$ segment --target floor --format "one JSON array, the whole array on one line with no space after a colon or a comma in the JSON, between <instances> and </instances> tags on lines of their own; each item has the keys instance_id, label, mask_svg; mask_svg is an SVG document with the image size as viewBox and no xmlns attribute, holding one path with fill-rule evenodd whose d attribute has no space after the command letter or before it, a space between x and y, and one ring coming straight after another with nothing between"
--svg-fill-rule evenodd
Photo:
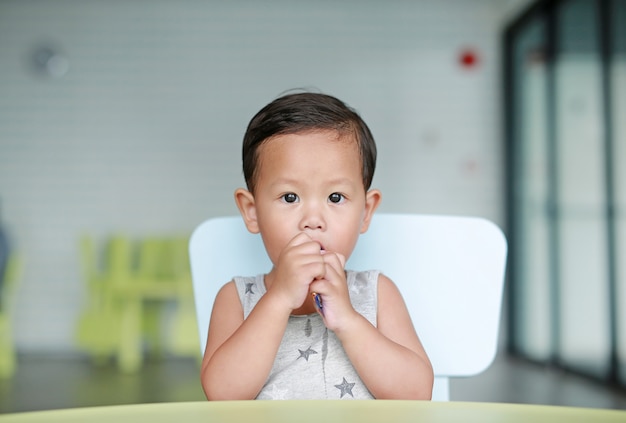
<instances>
[{"instance_id":1,"label":"floor","mask_svg":"<svg viewBox=\"0 0 626 423\"><path fill-rule=\"evenodd\" d=\"M179 359L153 360L146 363L142 371L133 375L121 375L113 364L95 368L87 359L72 357L49 357L38 355L19 356L19 369L11 380L0 380L0 413L18 412L49 409L135 403L191 401L202 401L204 397L199 384L198 365L194 359ZM453 381L451 387L451 400L549 404L598 408L626 409L626 390L615 390L589 380L553 369L541 367L515 358L504 356L498 358L489 370L478 376Z\"/></svg>"}]
</instances>

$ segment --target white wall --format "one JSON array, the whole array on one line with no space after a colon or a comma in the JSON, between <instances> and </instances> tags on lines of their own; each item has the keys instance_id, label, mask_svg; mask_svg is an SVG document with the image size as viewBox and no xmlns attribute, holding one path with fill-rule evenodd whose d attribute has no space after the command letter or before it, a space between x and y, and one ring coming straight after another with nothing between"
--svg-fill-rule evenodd
<instances>
[{"instance_id":1,"label":"white wall","mask_svg":"<svg viewBox=\"0 0 626 423\"><path fill-rule=\"evenodd\" d=\"M83 301L84 287L79 275L77 239L85 231L100 237L120 231L136 236L158 233L188 233L207 217L236 213L231 192L243 183L240 167L240 145L245 126L254 113L284 90L296 87L312 87L337 96L359 110L375 135L379 148L379 161L374 183L385 194L380 211L478 215L502 223L504 211L499 42L504 21L521 2L494 0L343 1L295 2L286 0L229 2L193 0L175 1L37 1L1 0L0 8L0 213L26 263L15 306L16 343L21 350L72 351L74 326ZM35 71L33 53L48 45L69 62L69 71L60 78ZM479 65L469 70L458 65L459 52L468 46L479 52Z\"/></svg>"}]
</instances>

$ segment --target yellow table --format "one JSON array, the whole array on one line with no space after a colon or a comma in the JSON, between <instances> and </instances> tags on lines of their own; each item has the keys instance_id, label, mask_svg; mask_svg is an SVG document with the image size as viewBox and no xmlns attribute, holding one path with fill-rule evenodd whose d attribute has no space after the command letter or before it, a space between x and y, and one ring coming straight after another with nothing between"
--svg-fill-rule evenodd
<instances>
[{"instance_id":1,"label":"yellow table","mask_svg":"<svg viewBox=\"0 0 626 423\"><path fill-rule=\"evenodd\" d=\"M30 412L0 415L0 423L11 423L44 422L48 423L61 422L65 423L80 422L96 423L101 422L148 422L152 423L167 422L193 423L198 422L269 422L273 423L290 422L302 423L349 422L368 423L420 422L429 423L460 422L467 423L475 422L484 423L497 422L516 423L565 422L569 423L582 422L600 423L605 422L626 422L626 411L568 407L493 403L398 401L358 401L317 400L313 401L241 401L219 402L186 402L128 405Z\"/></svg>"}]
</instances>

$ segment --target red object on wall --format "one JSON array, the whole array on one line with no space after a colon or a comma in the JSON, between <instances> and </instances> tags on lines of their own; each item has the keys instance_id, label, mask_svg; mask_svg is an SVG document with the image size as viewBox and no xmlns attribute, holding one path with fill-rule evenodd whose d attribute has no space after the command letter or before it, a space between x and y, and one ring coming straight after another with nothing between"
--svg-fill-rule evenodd
<instances>
[{"instance_id":1,"label":"red object on wall","mask_svg":"<svg viewBox=\"0 0 626 423\"><path fill-rule=\"evenodd\" d=\"M460 65L464 68L469 69L473 68L477 66L479 61L478 55L475 50L467 48L462 50L459 55L459 61Z\"/></svg>"}]
</instances>

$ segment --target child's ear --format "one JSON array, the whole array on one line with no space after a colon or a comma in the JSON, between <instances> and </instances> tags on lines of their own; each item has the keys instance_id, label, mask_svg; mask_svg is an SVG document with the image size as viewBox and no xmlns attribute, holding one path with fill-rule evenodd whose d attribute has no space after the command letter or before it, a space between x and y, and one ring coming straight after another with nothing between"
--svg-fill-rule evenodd
<instances>
[{"instance_id":1,"label":"child's ear","mask_svg":"<svg viewBox=\"0 0 626 423\"><path fill-rule=\"evenodd\" d=\"M376 189L372 189L366 193L365 206L365 211L360 233L365 233L368 229L372 218L382 199L382 195L380 191Z\"/></svg>"},{"instance_id":2,"label":"child's ear","mask_svg":"<svg viewBox=\"0 0 626 423\"><path fill-rule=\"evenodd\" d=\"M248 231L255 234L260 232L259 231L256 211L255 200L253 194L247 190L239 187L234 193L235 201L246 226Z\"/></svg>"}]
</instances>

